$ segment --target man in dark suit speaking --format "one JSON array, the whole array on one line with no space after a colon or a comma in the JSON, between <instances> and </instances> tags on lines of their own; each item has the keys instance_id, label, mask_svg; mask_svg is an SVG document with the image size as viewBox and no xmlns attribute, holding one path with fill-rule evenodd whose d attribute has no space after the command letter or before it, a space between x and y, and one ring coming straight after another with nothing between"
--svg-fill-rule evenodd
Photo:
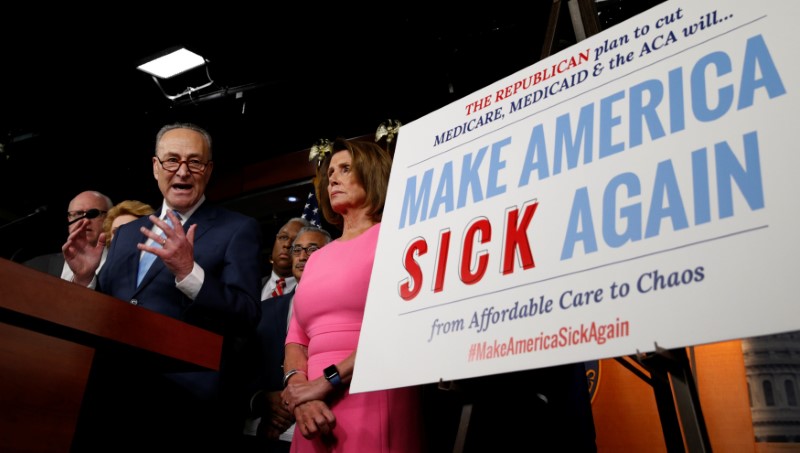
<instances>
[{"instance_id":1,"label":"man in dark suit speaking","mask_svg":"<svg viewBox=\"0 0 800 453\"><path fill-rule=\"evenodd\" d=\"M63 249L65 258L75 275L74 281L125 301L224 335L220 372L147 373L124 368L124 364L93 371L101 385L84 399L85 418L79 424L75 446L89 450L94 447L118 449L154 448L203 449L222 447L241 432L241 422L235 421L233 406L238 397L237 352L241 347L239 343L257 324L260 318L259 298L261 233L256 219L210 205L206 200L204 192L213 170L211 136L195 124L167 125L157 133L153 173L164 198L160 215L141 218L119 228L99 275L94 276L107 238L102 235L95 247L89 244L81 233L86 224L84 220L70 235Z\"/></svg>"}]
</instances>

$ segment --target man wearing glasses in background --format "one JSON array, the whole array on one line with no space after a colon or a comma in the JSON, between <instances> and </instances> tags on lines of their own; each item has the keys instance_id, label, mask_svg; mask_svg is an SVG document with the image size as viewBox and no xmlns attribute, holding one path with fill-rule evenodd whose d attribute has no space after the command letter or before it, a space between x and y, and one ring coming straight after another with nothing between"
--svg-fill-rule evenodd
<instances>
[{"instance_id":1,"label":"man wearing glasses in background","mask_svg":"<svg viewBox=\"0 0 800 453\"><path fill-rule=\"evenodd\" d=\"M72 449L83 451L225 451L226 444L240 436L242 420L236 421L234 412L241 395L240 351L242 339L250 336L261 316L259 293L261 234L258 222L251 217L211 205L203 195L213 169L211 136L203 129L193 124L182 123L164 126L156 135L156 152L152 159L153 173L164 199L160 214L134 220L118 229L101 272L94 277L105 242L104 234L94 247L81 234L89 226L86 220L79 221L63 249L66 260L75 273L74 281L133 304L223 335L223 349L219 372L204 371L163 374L128 366L122 361L92 373L101 375L92 395L86 397Z\"/></svg>"},{"instance_id":2,"label":"man wearing glasses in background","mask_svg":"<svg viewBox=\"0 0 800 453\"><path fill-rule=\"evenodd\" d=\"M287 221L278 232L274 243L270 260L271 268L271 273L269 278L265 278L262 288L261 295L261 300L263 300L289 293L293 290L296 284L296 280L292 271L292 262L291 249L299 230L310 225L309 221L303 218L296 217Z\"/></svg>"},{"instance_id":3,"label":"man wearing glasses in background","mask_svg":"<svg viewBox=\"0 0 800 453\"><path fill-rule=\"evenodd\" d=\"M95 191L84 191L73 198L68 205L67 218L68 232L71 233L78 229L78 221L86 219L86 226L83 230L87 243L96 246L100 235L103 231L103 223L106 214L113 206L111 199L102 193ZM57 252L36 257L26 261L25 265L69 281L73 280L73 272L65 261L63 253ZM106 258L106 253L102 253L98 271L103 265Z\"/></svg>"}]
</instances>

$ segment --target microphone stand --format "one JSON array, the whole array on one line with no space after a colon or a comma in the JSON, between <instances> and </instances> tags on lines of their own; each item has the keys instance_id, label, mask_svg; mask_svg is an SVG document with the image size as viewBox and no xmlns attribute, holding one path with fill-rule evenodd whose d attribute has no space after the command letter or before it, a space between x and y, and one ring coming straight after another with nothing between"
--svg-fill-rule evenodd
<instances>
[{"instance_id":1,"label":"microphone stand","mask_svg":"<svg viewBox=\"0 0 800 453\"><path fill-rule=\"evenodd\" d=\"M31 213L23 217L19 218L0 226L0 230L5 229L5 228L23 221L38 214L45 212L48 206L44 205L38 208Z\"/></svg>"},{"instance_id":2,"label":"microphone stand","mask_svg":"<svg viewBox=\"0 0 800 453\"><path fill-rule=\"evenodd\" d=\"M0 226L0 231L10 226L14 225L23 221L46 211L48 206L44 205L38 208L31 213L25 216L19 218ZM17 256L25 247L19 247L11 256L9 259L10 261L14 262Z\"/></svg>"}]
</instances>

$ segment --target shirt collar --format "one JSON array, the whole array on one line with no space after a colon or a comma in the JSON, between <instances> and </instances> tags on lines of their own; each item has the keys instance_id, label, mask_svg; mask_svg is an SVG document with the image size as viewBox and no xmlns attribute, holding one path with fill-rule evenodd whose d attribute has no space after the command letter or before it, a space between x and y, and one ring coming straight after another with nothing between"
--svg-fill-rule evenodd
<instances>
[{"instance_id":1,"label":"shirt collar","mask_svg":"<svg viewBox=\"0 0 800 453\"><path fill-rule=\"evenodd\" d=\"M271 273L271 282L273 287L274 287L276 283L281 277L277 275L273 270ZM293 275L288 277L284 277L284 279L287 285L288 285L295 282L295 278Z\"/></svg>"},{"instance_id":2,"label":"shirt collar","mask_svg":"<svg viewBox=\"0 0 800 453\"><path fill-rule=\"evenodd\" d=\"M196 210L202 205L205 200L205 195L202 195L199 201L192 207L188 210L184 212L179 212L181 215L181 223L183 224L187 219L191 217ZM165 199L162 203L161 215L160 218L164 218L168 209L174 209L169 207Z\"/></svg>"}]
</instances>

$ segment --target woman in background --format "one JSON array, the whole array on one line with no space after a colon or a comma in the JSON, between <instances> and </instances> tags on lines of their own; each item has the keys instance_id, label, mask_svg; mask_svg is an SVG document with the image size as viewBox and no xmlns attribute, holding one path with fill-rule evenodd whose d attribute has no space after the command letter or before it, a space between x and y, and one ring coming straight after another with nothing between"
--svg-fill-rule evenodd
<instances>
[{"instance_id":1,"label":"woman in background","mask_svg":"<svg viewBox=\"0 0 800 453\"><path fill-rule=\"evenodd\" d=\"M132 221L140 217L149 215L154 213L154 209L150 205L137 200L125 200L113 206L108 212L103 223L103 229L106 239L106 247L110 247L111 241L117 229L122 225Z\"/></svg>"}]
</instances>

